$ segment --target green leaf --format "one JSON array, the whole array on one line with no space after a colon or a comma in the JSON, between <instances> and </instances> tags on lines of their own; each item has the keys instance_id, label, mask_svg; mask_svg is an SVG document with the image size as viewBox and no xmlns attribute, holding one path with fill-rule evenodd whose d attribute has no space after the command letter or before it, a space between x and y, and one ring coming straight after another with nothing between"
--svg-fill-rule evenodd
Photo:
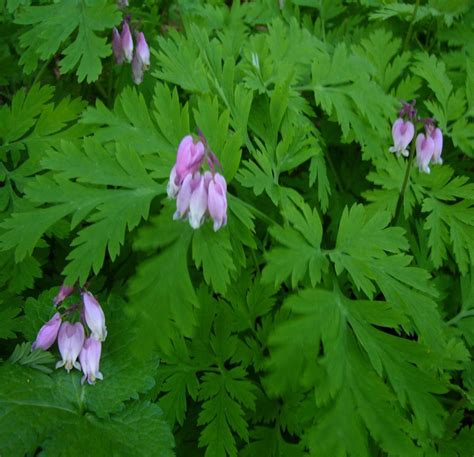
<instances>
[{"instance_id":1,"label":"green leaf","mask_svg":"<svg viewBox=\"0 0 474 457\"><path fill-rule=\"evenodd\" d=\"M72 228L83 220L95 209L93 213L88 219L89 225L81 229L72 243L75 248L69 253L68 260L72 261L65 267L66 283L73 284L78 278L82 282L86 281L92 268L96 274L101 270L107 250L112 260L117 256L124 241L126 230L131 230L137 226L142 218L147 218L151 200L163 190L148 175L137 153L126 146L117 145L115 154L101 146L94 140L85 139L83 149L79 149L72 143L62 142L60 151L53 151L44 161L45 166L56 173L56 181L41 175L32 181L25 190L26 197L36 204L48 204L53 206L43 208L39 207L27 212L15 213L1 225L7 230L0 238L0 246L3 250L15 248L16 261L21 261L26 255L31 253L44 233L59 220L72 213ZM22 230L24 235L20 240L15 234L17 230ZM104 187L93 187L89 184L117 187L112 189ZM71 168L71 160L75 166Z\"/></svg>"},{"instance_id":2,"label":"green leaf","mask_svg":"<svg viewBox=\"0 0 474 457\"><path fill-rule=\"evenodd\" d=\"M15 338L15 332L20 331L20 319L18 319L18 315L21 311L19 307L12 305L8 306L8 307L2 304L2 309L0 309L0 339L8 339Z\"/></svg>"},{"instance_id":3,"label":"green leaf","mask_svg":"<svg viewBox=\"0 0 474 457\"><path fill-rule=\"evenodd\" d=\"M314 92L315 101L329 116L334 115L341 128L343 138L347 139L350 135L354 135L356 139L370 155L375 156L379 153L381 145L377 142L387 137L387 119L394 106L394 100L382 91L379 85L370 79L367 72L367 64L365 60L349 53L344 44L338 44L332 56L326 51L319 51L312 65L312 78L311 87Z\"/></svg>"},{"instance_id":4,"label":"green leaf","mask_svg":"<svg viewBox=\"0 0 474 457\"><path fill-rule=\"evenodd\" d=\"M314 427L309 433L310 450L321 455L369 456L368 445L369 433L387 453L395 455L422 455L413 438L417 433L421 439L427 429L439 437L443 432L445 412L434 395L446 392L446 387L437 377L437 373L426 368L429 357L433 362L439 358L418 342L407 340L382 331L382 327L397 328L407 320L398 308L388 303L347 299L339 293L316 289L306 289L288 298L284 304L284 311L292 313L282 320L270 337L271 356L268 366L270 373L267 386L281 395L297 389L314 389L317 408ZM413 427L409 420L410 411L414 411L417 427ZM340 433L351 437L350 441L340 439ZM443 367L450 368L455 361L447 361Z\"/></svg>"},{"instance_id":5,"label":"green leaf","mask_svg":"<svg viewBox=\"0 0 474 457\"><path fill-rule=\"evenodd\" d=\"M248 435L247 424L244 418L243 406L253 409L255 399L252 385L248 380L242 379L243 371L235 368L224 375L212 373L207 373L203 376L200 393L200 398L205 401L198 419L198 425L204 425L199 441L199 447L207 446L205 454L206 457L237 457L236 442L232 432L236 432L241 439L248 442Z\"/></svg>"},{"instance_id":6,"label":"green leaf","mask_svg":"<svg viewBox=\"0 0 474 457\"><path fill-rule=\"evenodd\" d=\"M203 271L205 280L212 287L215 292L223 294L226 290L231 278L232 273L235 272L235 266L231 257L232 249L228 229L224 228L214 233L209 222L194 233L192 245L192 255L197 268L203 267Z\"/></svg>"},{"instance_id":7,"label":"green leaf","mask_svg":"<svg viewBox=\"0 0 474 457\"><path fill-rule=\"evenodd\" d=\"M474 244L473 240L474 230L474 185L468 182L468 178L463 176L453 176L453 170L446 165L442 169L435 168L430 178L423 177L422 183L428 196L423 202L422 211L429 213L423 226L429 233L428 244L430 248L430 257L435 267L439 268L448 257L448 252L453 252L455 260L461 272L465 274L474 261Z\"/></svg>"},{"instance_id":8,"label":"green leaf","mask_svg":"<svg viewBox=\"0 0 474 457\"><path fill-rule=\"evenodd\" d=\"M127 144L141 155L164 151L168 152L170 145L177 149L177 144L171 145L158 132L148 108L143 95L132 88L125 88L115 100L113 111L109 109L98 99L95 107L88 106L81 119L82 123L95 126L94 137L101 143L117 141L123 144ZM153 102L158 112L154 113L160 122L162 117L169 117L169 110L176 110L177 98L171 103L169 90L161 90L158 84ZM169 125L161 123L162 131L169 133ZM183 123L187 118L187 110L186 107L183 111ZM177 120L173 115L170 120Z\"/></svg>"},{"instance_id":9,"label":"green leaf","mask_svg":"<svg viewBox=\"0 0 474 457\"><path fill-rule=\"evenodd\" d=\"M69 72L77 67L76 73L79 83L86 79L88 83L97 80L102 70L101 59L110 55L112 50L106 39L98 36L94 33L109 29L120 22L120 13L115 5L109 4L104 0L73 0L45 6L28 6L22 9L15 19L16 24L29 25L33 27L20 36L20 45L28 50L22 57L19 63L28 64L28 58L34 57L45 60L56 54L65 41L77 31L73 41L61 52L64 56L60 62L60 66L63 73ZM36 69L36 64L26 66L29 71Z\"/></svg>"},{"instance_id":10,"label":"green leaf","mask_svg":"<svg viewBox=\"0 0 474 457\"><path fill-rule=\"evenodd\" d=\"M33 452L39 444L48 453L58 455L66 449L73 450L79 454L90 452L92 448L95 456L105 456L118 449L125 455L140 456L144 452L149 455L172 456L173 438L159 408L147 402L138 402L130 404L127 408L112 416L106 421L99 419L91 412L82 413L79 405L81 390L88 388L80 386L77 377L64 373L58 374L53 378L27 368L21 368L6 364L0 368L0 378L2 382L2 391L0 395L0 438L2 442L2 450L7 457ZM59 426L65 433L55 433Z\"/></svg>"},{"instance_id":11,"label":"green leaf","mask_svg":"<svg viewBox=\"0 0 474 457\"><path fill-rule=\"evenodd\" d=\"M174 209L169 204L160 216L151 220L151 224L142 228L137 235L135 246L135 250L158 251L157 253L141 261L136 273L129 281L130 311L139 316L137 326L141 336L151 335L151 340L141 342L145 345L157 342L164 348L169 348L169 340L174 334L174 327L178 328L180 332L187 336L191 335L195 324L194 307L199 305L189 273L187 257L192 235L192 229L183 221L179 222L173 220L172 216ZM156 332L156 322L160 322L160 332Z\"/></svg>"},{"instance_id":12,"label":"green leaf","mask_svg":"<svg viewBox=\"0 0 474 457\"><path fill-rule=\"evenodd\" d=\"M390 217L388 213L380 212L370 215L362 205L354 205L349 211L346 207L341 217L335 250L329 254L336 267L336 273L340 274L343 270L347 270L356 288L362 290L369 298L373 297L376 291L375 282L387 300L397 304L412 318L420 333L429 345L440 346L442 334L440 317L433 299L437 294L432 285L428 282L429 274L423 269L410 266L411 258L401 252L408 248L408 244L403 234L403 229L396 227L389 227Z\"/></svg>"},{"instance_id":13,"label":"green leaf","mask_svg":"<svg viewBox=\"0 0 474 457\"><path fill-rule=\"evenodd\" d=\"M267 264L263 271L262 280L268 282L274 282L276 286L291 277L291 284L294 288L308 276L313 286L320 282L322 274L327 270L328 263L321 251L322 227L320 219L316 209L311 210L309 206L303 203L297 204L296 202L287 204L282 213L287 222L285 226L273 226L269 230L273 238L282 246L273 248L266 254Z\"/></svg>"}]
</instances>

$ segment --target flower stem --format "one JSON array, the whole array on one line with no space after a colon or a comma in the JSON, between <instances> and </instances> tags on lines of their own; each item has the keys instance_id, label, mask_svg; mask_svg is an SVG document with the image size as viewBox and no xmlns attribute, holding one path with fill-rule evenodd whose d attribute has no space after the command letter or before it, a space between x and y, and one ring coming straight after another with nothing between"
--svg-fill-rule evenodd
<instances>
[{"instance_id":1,"label":"flower stem","mask_svg":"<svg viewBox=\"0 0 474 457\"><path fill-rule=\"evenodd\" d=\"M474 309L469 309L471 310L465 310L461 312L446 323L449 325L454 325L461 320L467 317L473 317L474 315Z\"/></svg>"},{"instance_id":2,"label":"flower stem","mask_svg":"<svg viewBox=\"0 0 474 457\"><path fill-rule=\"evenodd\" d=\"M408 183L410 173L412 166L413 160L415 156L415 141L412 141L408 160L404 178L399 196L397 201L394 218L395 224L398 220L405 195L406 188Z\"/></svg>"}]
</instances>

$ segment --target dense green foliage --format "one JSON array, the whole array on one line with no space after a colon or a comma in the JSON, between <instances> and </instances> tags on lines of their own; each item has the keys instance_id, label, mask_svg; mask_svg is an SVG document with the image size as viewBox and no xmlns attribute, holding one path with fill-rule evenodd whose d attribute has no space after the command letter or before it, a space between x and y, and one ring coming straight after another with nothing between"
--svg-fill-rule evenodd
<instances>
[{"instance_id":1,"label":"dense green foliage","mask_svg":"<svg viewBox=\"0 0 474 457\"><path fill-rule=\"evenodd\" d=\"M474 4L468 0L379 1L371 0L134 1L122 11L114 0L0 0L0 456L189 456L472 457L474 450L474 197ZM80 385L80 373L54 369L58 349L30 351L38 329L55 313L51 302L61 283L89 285L105 311L109 336L103 344L101 367L104 379L93 385ZM200 128L221 163L228 186L228 225L214 233L210 221L197 230L173 218L176 203L166 198L166 186L180 140ZM444 135L443 165L433 165L430 174L421 173L413 163L402 195L408 160L390 153L392 126L402 102L414 99L420 116L435 118ZM133 85L129 66L117 66L112 56L111 31L126 14L146 36L153 54L142 85Z\"/></svg>"}]
</instances>

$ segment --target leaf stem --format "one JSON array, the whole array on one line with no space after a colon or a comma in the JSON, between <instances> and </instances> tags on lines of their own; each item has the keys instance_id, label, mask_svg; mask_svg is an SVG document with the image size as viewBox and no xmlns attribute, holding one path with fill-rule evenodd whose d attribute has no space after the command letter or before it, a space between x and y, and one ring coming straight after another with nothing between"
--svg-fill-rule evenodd
<instances>
[{"instance_id":1,"label":"leaf stem","mask_svg":"<svg viewBox=\"0 0 474 457\"><path fill-rule=\"evenodd\" d=\"M405 193L409 178L410 173L415 155L415 146L416 142L412 140L412 142L409 154L409 158L407 162L407 165L404 178L399 196L397 202L396 206L395 213L393 220L396 223L399 217Z\"/></svg>"},{"instance_id":2,"label":"leaf stem","mask_svg":"<svg viewBox=\"0 0 474 457\"><path fill-rule=\"evenodd\" d=\"M447 322L447 325L454 325L458 322L464 318L474 316L474 309L470 309L470 310L461 311L461 312Z\"/></svg>"},{"instance_id":3,"label":"leaf stem","mask_svg":"<svg viewBox=\"0 0 474 457\"><path fill-rule=\"evenodd\" d=\"M420 0L416 0L412 15L410 22L409 28L407 34L406 34L403 46L403 51L406 51L407 47L410 42L413 30L414 23L416 18L416 16L420 2Z\"/></svg>"}]
</instances>

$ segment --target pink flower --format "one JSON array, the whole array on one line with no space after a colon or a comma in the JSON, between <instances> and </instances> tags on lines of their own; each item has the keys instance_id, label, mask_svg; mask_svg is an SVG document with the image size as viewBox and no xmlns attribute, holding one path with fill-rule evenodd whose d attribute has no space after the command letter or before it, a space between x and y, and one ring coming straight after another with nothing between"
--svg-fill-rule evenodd
<instances>
[{"instance_id":1,"label":"pink flower","mask_svg":"<svg viewBox=\"0 0 474 457\"><path fill-rule=\"evenodd\" d=\"M201 177L199 174L188 174L185 178L178 193L177 198L177 209L173 216L174 220L182 218L186 215L189 209L190 202L192 193L197 187L200 183Z\"/></svg>"},{"instance_id":2,"label":"pink flower","mask_svg":"<svg viewBox=\"0 0 474 457\"><path fill-rule=\"evenodd\" d=\"M133 41L129 26L127 22L124 22L122 27L121 40L122 48L124 59L128 62L132 62L133 47L134 49Z\"/></svg>"},{"instance_id":3,"label":"pink flower","mask_svg":"<svg viewBox=\"0 0 474 457\"><path fill-rule=\"evenodd\" d=\"M81 351L79 357L80 362L84 375L81 380L82 385L87 378L88 384L94 384L97 379L103 380L103 376L99 369L101 353L101 342L92 337L85 338L85 340Z\"/></svg>"},{"instance_id":4,"label":"pink flower","mask_svg":"<svg viewBox=\"0 0 474 457\"><path fill-rule=\"evenodd\" d=\"M416 143L416 158L419 170L426 173L430 173L429 163L433 156L435 148L435 144L433 140L430 136L424 136L426 135L421 133L417 136Z\"/></svg>"},{"instance_id":5,"label":"pink flower","mask_svg":"<svg viewBox=\"0 0 474 457\"><path fill-rule=\"evenodd\" d=\"M93 295L89 292L85 292L82 294L84 306L83 308L84 312L84 319L92 333L93 337L100 341L104 341L107 335L107 332L105 324L105 317L102 309L100 305Z\"/></svg>"},{"instance_id":6,"label":"pink flower","mask_svg":"<svg viewBox=\"0 0 474 457\"><path fill-rule=\"evenodd\" d=\"M73 286L62 285L59 292L53 300L53 302L55 306L59 305L62 301L72 294L74 290Z\"/></svg>"},{"instance_id":7,"label":"pink flower","mask_svg":"<svg viewBox=\"0 0 474 457\"><path fill-rule=\"evenodd\" d=\"M74 367L80 369L80 364L76 360L82 348L84 341L84 329L81 323L78 322L74 324L67 322L63 322L60 328L58 338L58 346L63 360L57 362L56 367L57 368L64 366L68 372Z\"/></svg>"},{"instance_id":8,"label":"pink flower","mask_svg":"<svg viewBox=\"0 0 474 457\"><path fill-rule=\"evenodd\" d=\"M442 131L438 128L436 128L432 130L431 135L430 135L433 140L434 144L434 150L432 159L432 163L437 164L442 164L443 162L441 155L443 147L443 138Z\"/></svg>"},{"instance_id":9,"label":"pink flower","mask_svg":"<svg viewBox=\"0 0 474 457\"><path fill-rule=\"evenodd\" d=\"M227 197L226 199L227 186L225 178L217 172L209 183L208 192L208 210L210 215L214 221L214 226L213 224L214 231L216 231L227 223Z\"/></svg>"},{"instance_id":10,"label":"pink flower","mask_svg":"<svg viewBox=\"0 0 474 457\"><path fill-rule=\"evenodd\" d=\"M197 186L193 191L190 198L189 209L189 223L193 229L198 229L202 225L204 221L204 217L207 209L207 205L208 199L206 181L206 176L201 176L199 182Z\"/></svg>"},{"instance_id":11,"label":"pink flower","mask_svg":"<svg viewBox=\"0 0 474 457\"><path fill-rule=\"evenodd\" d=\"M55 313L53 317L45 324L41 328L38 333L35 341L32 345L31 350L39 349L48 350L54 343L58 335L59 329L61 325L61 317L60 313Z\"/></svg>"},{"instance_id":12,"label":"pink flower","mask_svg":"<svg viewBox=\"0 0 474 457\"><path fill-rule=\"evenodd\" d=\"M124 56L122 44L122 40L120 34L117 29L114 26L113 30L112 47L116 62L119 65L123 63L125 57Z\"/></svg>"},{"instance_id":13,"label":"pink flower","mask_svg":"<svg viewBox=\"0 0 474 457\"><path fill-rule=\"evenodd\" d=\"M149 68L150 62L150 53L149 48L144 35L141 31L137 36L137 46L132 62L132 72L133 80L136 84L140 84L143 80L143 76L145 71Z\"/></svg>"},{"instance_id":14,"label":"pink flower","mask_svg":"<svg viewBox=\"0 0 474 457\"><path fill-rule=\"evenodd\" d=\"M394 146L390 147L389 151L408 157L409 153L407 147L410 143L414 137L415 129L413 123L409 121L404 121L399 117L394 123L392 129L392 135L394 143Z\"/></svg>"},{"instance_id":15,"label":"pink flower","mask_svg":"<svg viewBox=\"0 0 474 457\"><path fill-rule=\"evenodd\" d=\"M192 173L198 170L204 157L205 151L204 145L200 141L195 144L191 135L187 135L181 142L178 148L176 163L176 176L180 185L187 174Z\"/></svg>"},{"instance_id":16,"label":"pink flower","mask_svg":"<svg viewBox=\"0 0 474 457\"><path fill-rule=\"evenodd\" d=\"M138 57L144 68L144 71L148 69L150 65L150 53L148 45L145 38L144 33L140 32L139 31L137 38L137 43L136 54Z\"/></svg>"},{"instance_id":17,"label":"pink flower","mask_svg":"<svg viewBox=\"0 0 474 457\"><path fill-rule=\"evenodd\" d=\"M204 158L205 151L204 146L200 141L195 144L191 135L187 135L182 140L178 148L176 162L171 171L167 189L168 197L172 199L176 197L185 178L189 174L194 174L199 168Z\"/></svg>"}]
</instances>

